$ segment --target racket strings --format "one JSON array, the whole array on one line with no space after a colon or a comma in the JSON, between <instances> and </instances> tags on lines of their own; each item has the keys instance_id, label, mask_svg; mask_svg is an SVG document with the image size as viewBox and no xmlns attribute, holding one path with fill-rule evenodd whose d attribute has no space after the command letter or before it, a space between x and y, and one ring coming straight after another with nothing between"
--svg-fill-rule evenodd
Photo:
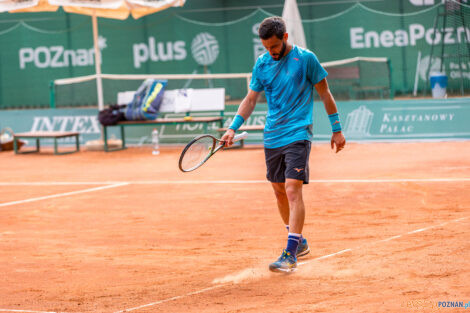
<instances>
[{"instance_id":1,"label":"racket strings","mask_svg":"<svg viewBox=\"0 0 470 313\"><path fill-rule=\"evenodd\" d=\"M182 159L181 166L184 170L189 170L202 164L212 152L213 148L215 145L215 140L210 137L202 137L189 146Z\"/></svg>"}]
</instances>

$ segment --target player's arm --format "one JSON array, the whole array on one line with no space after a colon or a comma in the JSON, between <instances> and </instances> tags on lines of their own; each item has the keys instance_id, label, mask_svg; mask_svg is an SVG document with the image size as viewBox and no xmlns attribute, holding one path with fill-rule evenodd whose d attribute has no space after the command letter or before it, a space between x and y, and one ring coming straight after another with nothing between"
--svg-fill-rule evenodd
<instances>
[{"instance_id":1,"label":"player's arm","mask_svg":"<svg viewBox=\"0 0 470 313\"><path fill-rule=\"evenodd\" d=\"M333 149L336 144L336 153L340 151L345 147L346 141L341 129L341 124L339 118L337 107L334 99L329 89L328 84L326 78L317 83L315 87L318 93L324 104L325 109L329 117L332 128L331 148Z\"/></svg>"},{"instance_id":2,"label":"player's arm","mask_svg":"<svg viewBox=\"0 0 470 313\"><path fill-rule=\"evenodd\" d=\"M246 96L242 101L238 109L237 113L228 129L222 137L221 140L226 142L226 146L229 146L233 144L233 140L235 133L240 127L249 117L253 112L260 94L261 93L250 89Z\"/></svg>"}]
</instances>

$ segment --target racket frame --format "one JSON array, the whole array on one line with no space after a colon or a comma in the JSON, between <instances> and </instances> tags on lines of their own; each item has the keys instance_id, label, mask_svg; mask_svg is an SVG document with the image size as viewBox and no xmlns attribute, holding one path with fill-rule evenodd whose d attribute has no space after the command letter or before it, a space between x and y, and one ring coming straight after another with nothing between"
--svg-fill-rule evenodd
<instances>
[{"instance_id":1,"label":"racket frame","mask_svg":"<svg viewBox=\"0 0 470 313\"><path fill-rule=\"evenodd\" d=\"M218 139L211 135L206 134L200 135L196 137L187 144L183 150L180 156L178 164L179 168L182 172L189 172L193 171L201 166L213 155L220 150L224 148L225 142ZM206 137L213 139L213 144L211 148L210 153L198 164L188 169L183 169L182 165L183 159L185 155L187 150L196 142L202 138ZM235 142L246 138L248 134L246 131L242 133L235 136L233 141Z\"/></svg>"}]
</instances>

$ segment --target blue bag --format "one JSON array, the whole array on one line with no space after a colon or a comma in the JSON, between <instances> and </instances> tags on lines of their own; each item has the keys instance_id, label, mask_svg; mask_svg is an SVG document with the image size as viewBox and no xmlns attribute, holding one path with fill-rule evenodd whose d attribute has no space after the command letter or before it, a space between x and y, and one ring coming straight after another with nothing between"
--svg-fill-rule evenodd
<instances>
[{"instance_id":1,"label":"blue bag","mask_svg":"<svg viewBox=\"0 0 470 313\"><path fill-rule=\"evenodd\" d=\"M152 120L157 118L165 89L167 84L167 80L146 79L138 89L135 94L133 100L129 103L125 112L125 116L127 120Z\"/></svg>"}]
</instances>

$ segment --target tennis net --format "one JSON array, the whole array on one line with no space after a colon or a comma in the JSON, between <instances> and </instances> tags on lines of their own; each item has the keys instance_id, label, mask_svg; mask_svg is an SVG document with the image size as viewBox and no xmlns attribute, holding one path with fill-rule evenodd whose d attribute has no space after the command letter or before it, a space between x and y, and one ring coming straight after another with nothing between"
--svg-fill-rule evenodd
<instances>
[{"instance_id":1,"label":"tennis net","mask_svg":"<svg viewBox=\"0 0 470 313\"><path fill-rule=\"evenodd\" d=\"M354 58L322 63L322 64L329 73L328 80L330 87L336 99L344 100L353 99L367 99L393 97L393 90L391 80L390 61L386 58L371 58L358 57ZM143 80L150 78L157 79L163 79L168 81L167 90L185 88L225 88L226 103L238 104L247 93L252 73L224 73L222 74L165 74L153 75L149 74L135 75L102 74L104 105L116 104L118 92L137 90ZM97 90L96 85L97 75L85 76L55 80L51 84L51 107L88 107L97 105ZM263 95L260 101L265 101Z\"/></svg>"}]
</instances>

